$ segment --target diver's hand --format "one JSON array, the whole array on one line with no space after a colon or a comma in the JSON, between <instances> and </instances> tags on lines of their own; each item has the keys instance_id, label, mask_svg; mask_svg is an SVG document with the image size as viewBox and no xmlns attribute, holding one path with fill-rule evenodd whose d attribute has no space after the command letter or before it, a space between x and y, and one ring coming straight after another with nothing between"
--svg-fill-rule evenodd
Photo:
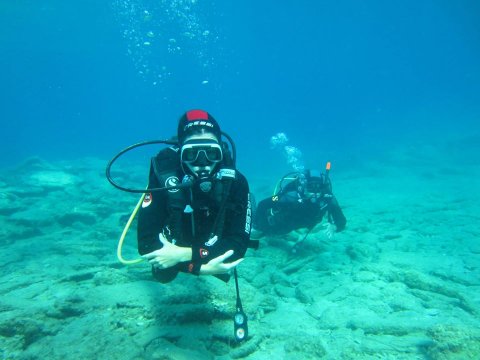
<instances>
[{"instance_id":1,"label":"diver's hand","mask_svg":"<svg viewBox=\"0 0 480 360\"><path fill-rule=\"evenodd\" d=\"M335 224L327 222L324 226L323 224L324 232L324 233L329 240L333 239L334 237L334 235L337 230L337 228Z\"/></svg>"},{"instance_id":2,"label":"diver's hand","mask_svg":"<svg viewBox=\"0 0 480 360\"><path fill-rule=\"evenodd\" d=\"M200 269L200 274L212 275L219 274L224 274L229 272L235 268L239 264L243 261L243 258L237 260L230 263L224 263L224 261L234 254L234 250L229 250L222 255L221 255L209 261L207 264L203 264Z\"/></svg>"},{"instance_id":3,"label":"diver's hand","mask_svg":"<svg viewBox=\"0 0 480 360\"><path fill-rule=\"evenodd\" d=\"M192 256L191 248L186 248L177 246L168 241L163 234L159 234L159 239L164 246L160 249L144 255L141 257L150 262L150 264L156 268L163 269L169 268L175 266L177 263L191 260Z\"/></svg>"}]
</instances>

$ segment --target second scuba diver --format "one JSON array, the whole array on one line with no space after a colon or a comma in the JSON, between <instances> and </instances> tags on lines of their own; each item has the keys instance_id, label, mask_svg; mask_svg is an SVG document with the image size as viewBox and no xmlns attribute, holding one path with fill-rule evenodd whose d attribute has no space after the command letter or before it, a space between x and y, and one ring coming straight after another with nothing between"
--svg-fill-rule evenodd
<instances>
[{"instance_id":1,"label":"second scuba diver","mask_svg":"<svg viewBox=\"0 0 480 360\"><path fill-rule=\"evenodd\" d=\"M346 225L346 219L338 202L332 192L332 186L328 174L330 165L328 162L326 174L315 173L309 170L290 173L284 176L278 184L273 195L259 202L255 216L254 228L266 235L282 235L301 228L307 228L307 233L301 241L305 240L309 232L326 217L328 222L327 227L327 237L332 237L334 232L342 231Z\"/></svg>"}]
</instances>

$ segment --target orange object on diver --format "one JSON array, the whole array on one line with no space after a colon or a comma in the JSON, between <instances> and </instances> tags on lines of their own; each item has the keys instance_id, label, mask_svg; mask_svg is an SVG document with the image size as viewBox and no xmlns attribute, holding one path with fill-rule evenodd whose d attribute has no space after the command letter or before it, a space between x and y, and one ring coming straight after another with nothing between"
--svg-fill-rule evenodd
<instances>
[{"instance_id":1,"label":"orange object on diver","mask_svg":"<svg viewBox=\"0 0 480 360\"><path fill-rule=\"evenodd\" d=\"M329 171L330 171L331 167L331 163L329 162L327 162L326 165L326 170Z\"/></svg>"}]
</instances>

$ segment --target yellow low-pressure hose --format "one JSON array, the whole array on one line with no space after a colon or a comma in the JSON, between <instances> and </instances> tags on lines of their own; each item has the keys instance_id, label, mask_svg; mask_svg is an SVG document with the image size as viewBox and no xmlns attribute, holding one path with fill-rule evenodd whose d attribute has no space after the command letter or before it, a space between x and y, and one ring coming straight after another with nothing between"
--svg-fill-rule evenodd
<instances>
[{"instance_id":1,"label":"yellow low-pressure hose","mask_svg":"<svg viewBox=\"0 0 480 360\"><path fill-rule=\"evenodd\" d=\"M125 237L143 201L145 196L143 193L139 200L128 221L123 231L118 243L117 250L117 257L122 264L129 265L136 264L142 262L143 260L144 259L140 258L132 260L125 260L122 256L122 249Z\"/></svg>"}]
</instances>

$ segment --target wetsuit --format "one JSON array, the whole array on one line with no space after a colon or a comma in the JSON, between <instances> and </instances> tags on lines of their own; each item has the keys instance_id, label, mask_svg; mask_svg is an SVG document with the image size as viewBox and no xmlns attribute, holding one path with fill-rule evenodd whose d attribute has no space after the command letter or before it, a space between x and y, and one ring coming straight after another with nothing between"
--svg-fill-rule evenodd
<instances>
[{"instance_id":1,"label":"wetsuit","mask_svg":"<svg viewBox=\"0 0 480 360\"><path fill-rule=\"evenodd\" d=\"M317 188L314 193L305 192L299 184L297 180L291 182L276 195L262 200L258 205L255 218L255 229L259 230L266 234L286 234L296 229L303 228L312 229L316 224L320 223L326 214L328 217L328 221L336 225L337 232L342 231L346 225L346 219L334 195L332 194L329 180L323 176L319 177L312 177L307 181L316 183Z\"/></svg>"},{"instance_id":2,"label":"wetsuit","mask_svg":"<svg viewBox=\"0 0 480 360\"><path fill-rule=\"evenodd\" d=\"M251 225L251 208L248 182L240 172L236 171L236 179L214 180L212 188L209 192L203 192L197 187L175 190L164 191L147 194L139 212L137 233L138 251L142 255L159 249L163 246L159 239L159 234L163 233L168 240L181 247L192 247L192 261L182 262L169 269L156 269L152 267L153 277L162 282L167 282L173 280L179 271L198 275L202 265L230 250L234 250L234 254L226 262L231 262L244 256L249 244ZM151 164L148 188L157 188L180 181L185 175L180 165L178 146L162 150L152 161ZM217 235L219 240L211 241L212 235ZM220 211L223 205L224 212Z\"/></svg>"}]
</instances>

